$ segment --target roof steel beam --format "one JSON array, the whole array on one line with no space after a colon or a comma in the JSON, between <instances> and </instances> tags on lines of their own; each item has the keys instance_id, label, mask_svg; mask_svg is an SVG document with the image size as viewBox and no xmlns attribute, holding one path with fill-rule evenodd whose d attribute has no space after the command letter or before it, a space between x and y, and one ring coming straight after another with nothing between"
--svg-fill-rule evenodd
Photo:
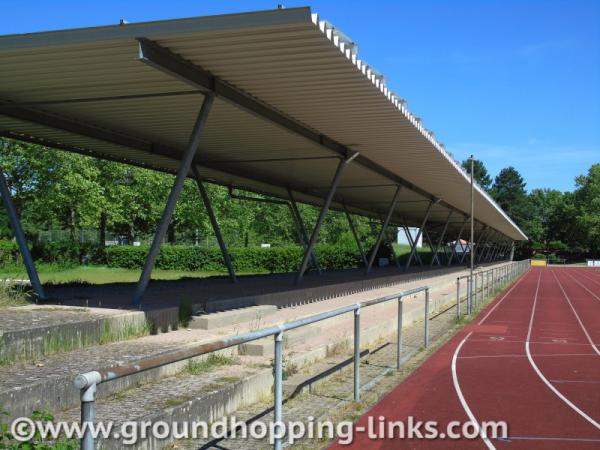
<instances>
[{"instance_id":1,"label":"roof steel beam","mask_svg":"<svg viewBox=\"0 0 600 450\"><path fill-rule=\"evenodd\" d=\"M185 82L199 89L212 92L220 98L255 115L271 122L289 131L302 136L344 157L348 157L355 153L352 149L328 137L313 130L231 85L217 76L199 66L194 64L155 42L143 37L137 38L139 45L139 60L159 70ZM358 155L356 163L374 172L387 178L396 184L407 188L433 202L437 202L441 205L466 217L467 213L443 201L362 155Z\"/></svg>"}]
</instances>

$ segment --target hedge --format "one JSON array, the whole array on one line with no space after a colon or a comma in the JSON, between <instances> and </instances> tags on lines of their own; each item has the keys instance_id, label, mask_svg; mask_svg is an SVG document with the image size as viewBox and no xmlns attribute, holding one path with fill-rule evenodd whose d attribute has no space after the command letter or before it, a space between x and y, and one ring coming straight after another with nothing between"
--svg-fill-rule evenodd
<instances>
[{"instance_id":1,"label":"hedge","mask_svg":"<svg viewBox=\"0 0 600 450\"><path fill-rule=\"evenodd\" d=\"M288 272L297 270L302 256L302 248L298 246L282 246L278 247L264 248L245 247L228 249L236 271L259 272ZM194 271L225 271L226 269L219 249L189 246L171 245L162 245L155 267L163 269ZM316 252L320 266L326 270L358 267L360 263L360 256L357 251L349 248L331 245L316 245ZM105 248L107 266L134 269L141 269L148 251L148 246L114 246Z\"/></svg>"},{"instance_id":2,"label":"hedge","mask_svg":"<svg viewBox=\"0 0 600 450\"><path fill-rule=\"evenodd\" d=\"M19 264L22 260L17 244L14 241L0 240L0 266Z\"/></svg>"},{"instance_id":3,"label":"hedge","mask_svg":"<svg viewBox=\"0 0 600 450\"><path fill-rule=\"evenodd\" d=\"M93 244L86 244L66 242L55 242L37 243L33 245L32 252L35 261L66 265L93 264L105 264L113 268L141 269L145 261L149 246L115 246L103 247ZM304 250L298 246L291 245L267 248L247 247L230 247L229 252L236 271L251 272L289 272L297 270ZM181 245L164 244L161 248L156 264L156 268L175 270L224 272L226 269L219 249ZM327 270L359 267L362 261L357 249L343 246L320 244L315 249L321 268ZM0 266L12 265L21 263L20 253L14 241L0 240Z\"/></svg>"}]
</instances>

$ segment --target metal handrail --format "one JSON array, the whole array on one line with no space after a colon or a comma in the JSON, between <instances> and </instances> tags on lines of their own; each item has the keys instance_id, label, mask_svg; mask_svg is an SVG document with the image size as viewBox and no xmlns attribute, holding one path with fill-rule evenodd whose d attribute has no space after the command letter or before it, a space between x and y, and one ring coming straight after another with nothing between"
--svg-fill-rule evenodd
<instances>
[{"instance_id":1,"label":"metal handrail","mask_svg":"<svg viewBox=\"0 0 600 450\"><path fill-rule=\"evenodd\" d=\"M313 315L257 330L201 344L191 345L183 349L165 352L132 364L103 368L77 375L74 382L75 386L80 389L82 427L84 432L81 442L81 449L90 450L94 448L94 438L91 433L91 428L84 423L93 423L95 419L95 400L97 385L106 382L221 350L270 336L275 336L275 357L274 362L275 374L275 424L281 424L282 392L282 375L283 357L282 353L283 333L298 328L351 312L354 312L354 401L360 400L360 309L394 300L398 301L397 365L398 370L401 364L403 304L404 298L425 291L424 334L424 348L429 346L429 327L428 323L429 307L429 286L424 286L362 302L348 305ZM281 440L275 439L275 449L281 448Z\"/></svg>"}]
</instances>

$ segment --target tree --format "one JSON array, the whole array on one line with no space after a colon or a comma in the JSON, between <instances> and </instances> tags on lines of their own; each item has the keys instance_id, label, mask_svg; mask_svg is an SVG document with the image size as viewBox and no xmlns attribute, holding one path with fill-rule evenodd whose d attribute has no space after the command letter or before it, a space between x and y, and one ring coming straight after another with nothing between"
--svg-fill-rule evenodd
<instances>
[{"instance_id":1,"label":"tree","mask_svg":"<svg viewBox=\"0 0 600 450\"><path fill-rule=\"evenodd\" d=\"M477 183L484 189L489 192L492 182L491 176L489 174L483 162L474 158L473 164L474 166L474 178ZM470 175L470 165L471 167L470 159L462 161L462 166Z\"/></svg>"},{"instance_id":2,"label":"tree","mask_svg":"<svg viewBox=\"0 0 600 450\"><path fill-rule=\"evenodd\" d=\"M586 246L589 252L596 256L600 246L600 164L593 164L589 170L587 175L583 175L576 177L576 188L574 192L574 202L576 207L577 213L576 219L578 231L581 234L582 244Z\"/></svg>"},{"instance_id":3,"label":"tree","mask_svg":"<svg viewBox=\"0 0 600 450\"><path fill-rule=\"evenodd\" d=\"M555 249L550 247L562 247L565 245L559 245L563 237L561 231L565 227L564 216L565 194L558 190L546 189L534 189L529 195L529 217L524 227L526 233L532 242L539 243L538 247L547 251Z\"/></svg>"},{"instance_id":4,"label":"tree","mask_svg":"<svg viewBox=\"0 0 600 450\"><path fill-rule=\"evenodd\" d=\"M502 169L495 178L494 183L491 189L491 194L498 204L518 225L523 226L527 221L529 215L528 206L528 198L525 188L526 184L520 174L513 166Z\"/></svg>"}]
</instances>

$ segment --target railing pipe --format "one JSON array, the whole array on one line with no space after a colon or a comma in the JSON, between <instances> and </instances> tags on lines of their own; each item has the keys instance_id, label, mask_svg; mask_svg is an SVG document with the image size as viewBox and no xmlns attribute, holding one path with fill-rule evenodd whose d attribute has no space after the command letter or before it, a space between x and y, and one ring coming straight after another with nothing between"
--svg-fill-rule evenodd
<instances>
[{"instance_id":1,"label":"railing pipe","mask_svg":"<svg viewBox=\"0 0 600 450\"><path fill-rule=\"evenodd\" d=\"M429 289L428 287L425 291L425 302L424 325L424 347L427 348L429 344L429 299L430 301L429 294Z\"/></svg>"},{"instance_id":2,"label":"railing pipe","mask_svg":"<svg viewBox=\"0 0 600 450\"><path fill-rule=\"evenodd\" d=\"M397 355L396 368L400 370L401 364L402 342L403 311L403 298L401 295L398 299L398 303L397 326Z\"/></svg>"},{"instance_id":3,"label":"railing pipe","mask_svg":"<svg viewBox=\"0 0 600 450\"><path fill-rule=\"evenodd\" d=\"M360 307L354 310L354 401L358 402L360 399L360 317L361 309Z\"/></svg>"},{"instance_id":4,"label":"railing pipe","mask_svg":"<svg viewBox=\"0 0 600 450\"><path fill-rule=\"evenodd\" d=\"M282 392L283 374L283 331L282 331L274 335L274 430L274 446L275 450L282 450L282 437L283 425L282 420L283 396Z\"/></svg>"}]
</instances>

